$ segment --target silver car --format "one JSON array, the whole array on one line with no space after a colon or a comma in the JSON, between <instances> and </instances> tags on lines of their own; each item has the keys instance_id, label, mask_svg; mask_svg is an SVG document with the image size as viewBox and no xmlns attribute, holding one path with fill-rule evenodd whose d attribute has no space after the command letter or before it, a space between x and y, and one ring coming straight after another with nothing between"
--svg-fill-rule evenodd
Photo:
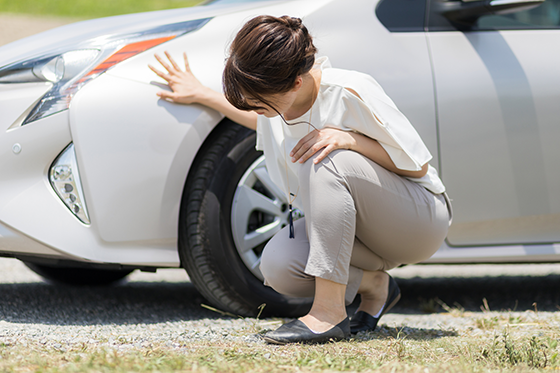
<instances>
[{"instance_id":1,"label":"silver car","mask_svg":"<svg viewBox=\"0 0 560 373\"><path fill-rule=\"evenodd\" d=\"M258 264L265 243L288 222L285 197L268 177L264 157L254 149L255 134L200 105L177 105L157 98L156 93L166 85L146 66L157 64L153 55L168 51L178 61L187 50L192 71L204 84L221 91L221 73L228 44L243 22L258 14L301 16L313 35L321 55L328 55L334 66L369 73L378 81L415 126L434 155L432 163L440 172L454 206L454 222L446 241L429 263L527 262L557 262L560 255L560 0L351 0L215 1L199 7L121 16L75 23L0 47L0 255L17 258L48 279L71 284L107 284L123 278L134 269L154 271L158 268L183 267L200 292L215 306L240 315L255 315L265 303L265 313L293 316L305 313L310 300L285 297L264 286Z\"/></svg>"}]
</instances>

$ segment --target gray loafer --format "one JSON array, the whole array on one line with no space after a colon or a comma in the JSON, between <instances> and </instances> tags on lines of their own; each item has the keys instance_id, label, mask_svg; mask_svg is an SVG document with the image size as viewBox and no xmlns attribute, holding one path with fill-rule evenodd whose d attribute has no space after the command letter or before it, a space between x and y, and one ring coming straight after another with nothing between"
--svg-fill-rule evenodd
<instances>
[{"instance_id":1,"label":"gray loafer","mask_svg":"<svg viewBox=\"0 0 560 373\"><path fill-rule=\"evenodd\" d=\"M363 311L356 312L352 317L350 323L350 328L351 334L355 334L362 331L374 331L378 323L380 318L387 312L399 301L401 297L401 293L397 283L390 275L389 278L388 296L386 301L382 312L378 318L375 317Z\"/></svg>"}]
</instances>

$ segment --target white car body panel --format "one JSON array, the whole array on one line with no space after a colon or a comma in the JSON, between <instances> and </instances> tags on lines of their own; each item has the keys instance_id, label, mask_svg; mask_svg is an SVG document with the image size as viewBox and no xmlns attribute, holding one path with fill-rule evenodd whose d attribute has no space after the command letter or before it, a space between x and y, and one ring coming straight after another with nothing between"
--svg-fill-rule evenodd
<instances>
[{"instance_id":1,"label":"white car body panel","mask_svg":"<svg viewBox=\"0 0 560 373\"><path fill-rule=\"evenodd\" d=\"M560 149L556 143L560 135L560 106L535 98L554 97L549 88L560 84L560 49L549 47L560 43L560 31L503 31L467 33L454 32L430 33L438 100L438 113L442 154L442 175L450 196L456 200L454 222L448 236L449 242L456 246L489 245L519 243L535 244L560 241L560 171L558 163ZM456 49L450 53L449 46Z\"/></svg>"},{"instance_id":2,"label":"white car body panel","mask_svg":"<svg viewBox=\"0 0 560 373\"><path fill-rule=\"evenodd\" d=\"M522 245L478 246L480 247L453 248L445 243L426 263L513 263L532 262L536 263L545 262L558 262L558 255L560 255L560 244Z\"/></svg>"},{"instance_id":3,"label":"white car body panel","mask_svg":"<svg viewBox=\"0 0 560 373\"><path fill-rule=\"evenodd\" d=\"M15 90L13 86L0 84L0 128L8 129L19 126L23 120L25 115L28 113L28 109L34 105L38 99L44 95L51 88L52 84L48 83L28 83L24 84L20 84Z\"/></svg>"},{"instance_id":4,"label":"white car body panel","mask_svg":"<svg viewBox=\"0 0 560 373\"><path fill-rule=\"evenodd\" d=\"M0 249L2 252L13 253L19 255L28 255L36 257L64 258L68 257L63 254L28 237L10 228L4 224L0 222Z\"/></svg>"},{"instance_id":5,"label":"white car body panel","mask_svg":"<svg viewBox=\"0 0 560 373\"><path fill-rule=\"evenodd\" d=\"M29 245L15 246L14 241L26 242L30 236L39 243L30 246L39 248L38 254L61 256L75 260L116 263L127 263L152 266L154 262L161 266L177 265L179 259L175 247L166 250L156 249L152 245L143 247L142 243L127 246L111 247L102 242L91 227L83 224L73 216L54 192L47 179L47 171L54 159L72 140L68 126L68 112L63 112L7 132L1 139L2 149L11 149L13 143L19 143L22 149L19 154L4 154L3 159L10 159L10 162L3 162L1 171L14 176L10 181L3 181L0 196L0 218L3 237L11 237L10 252L31 253ZM26 175L41 175L41 178L31 178ZM38 159L45 160L41 164Z\"/></svg>"},{"instance_id":6,"label":"white car body panel","mask_svg":"<svg viewBox=\"0 0 560 373\"><path fill-rule=\"evenodd\" d=\"M85 191L93 226L103 241L111 242L171 240L175 242L177 221L182 190L189 167L200 146L212 128L208 123L217 123L222 117L216 112L202 111L200 107L190 106L180 106L157 99L156 92L158 87L137 87L142 84L108 75L87 86L77 99L71 111L71 128L84 183L89 188ZM125 94L129 98L124 105L116 108L111 105ZM109 92L105 89L109 86L114 88Z\"/></svg>"}]
</instances>

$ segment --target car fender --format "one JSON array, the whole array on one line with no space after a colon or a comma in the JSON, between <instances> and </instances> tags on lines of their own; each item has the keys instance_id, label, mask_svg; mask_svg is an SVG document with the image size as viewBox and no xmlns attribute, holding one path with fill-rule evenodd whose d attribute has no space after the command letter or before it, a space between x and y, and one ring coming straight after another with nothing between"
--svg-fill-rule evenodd
<instances>
[{"instance_id":1,"label":"car fender","mask_svg":"<svg viewBox=\"0 0 560 373\"><path fill-rule=\"evenodd\" d=\"M163 247L167 250L176 250L177 221L180 201L185 180L191 163L205 139L217 123L223 118L221 114L198 105L177 105L158 98L155 93L161 88L109 75L104 75L86 86L73 100L70 110L70 125L91 222L91 229L95 231L101 241L109 245L133 245Z\"/></svg>"}]
</instances>

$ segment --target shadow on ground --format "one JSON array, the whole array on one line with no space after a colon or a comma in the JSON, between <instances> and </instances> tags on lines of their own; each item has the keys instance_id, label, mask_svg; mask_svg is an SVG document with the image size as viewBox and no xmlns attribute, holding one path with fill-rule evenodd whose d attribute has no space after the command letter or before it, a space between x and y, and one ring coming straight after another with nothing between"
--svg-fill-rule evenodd
<instances>
[{"instance_id":1,"label":"shadow on ground","mask_svg":"<svg viewBox=\"0 0 560 373\"><path fill-rule=\"evenodd\" d=\"M191 283L143 282L130 282L108 287L76 287L57 285L40 282L30 283L0 284L0 320L16 323L40 323L66 325L157 323L208 318L222 318L220 314L205 309L200 305L206 302ZM514 276L461 278L425 278L397 279L402 292L402 299L391 312L406 314L422 314L432 311L444 311L435 299L440 300L451 307L461 307L467 311L481 312L481 307L485 298L490 309L495 311L508 310L523 311L533 309L535 302L539 311L558 311L560 302L560 274L538 277Z\"/></svg>"},{"instance_id":2,"label":"shadow on ground","mask_svg":"<svg viewBox=\"0 0 560 373\"><path fill-rule=\"evenodd\" d=\"M363 341L376 340L381 340L389 338L396 340L401 340L405 339L409 340L424 341L447 337L458 337L459 333L454 330L446 330L440 329L411 327L407 326L395 328L396 327L390 327L382 323L372 332L360 332L359 334L352 336L357 340Z\"/></svg>"},{"instance_id":3,"label":"shadow on ground","mask_svg":"<svg viewBox=\"0 0 560 373\"><path fill-rule=\"evenodd\" d=\"M452 277L438 278L423 278L397 279L402 294L402 298L393 311L399 313L422 313L444 311L438 299L446 305L453 308L462 308L466 311L481 312L485 298L490 311L518 311L535 310L535 305L539 311L549 311L554 312L560 310L560 275L548 275L546 276L512 276L456 278Z\"/></svg>"},{"instance_id":4,"label":"shadow on ground","mask_svg":"<svg viewBox=\"0 0 560 373\"><path fill-rule=\"evenodd\" d=\"M133 282L104 287L76 287L39 282L33 283L0 284L0 320L16 323L39 323L68 325L157 323L206 318L217 318L222 316L204 308L200 305L206 302L191 283L141 282Z\"/></svg>"}]
</instances>

